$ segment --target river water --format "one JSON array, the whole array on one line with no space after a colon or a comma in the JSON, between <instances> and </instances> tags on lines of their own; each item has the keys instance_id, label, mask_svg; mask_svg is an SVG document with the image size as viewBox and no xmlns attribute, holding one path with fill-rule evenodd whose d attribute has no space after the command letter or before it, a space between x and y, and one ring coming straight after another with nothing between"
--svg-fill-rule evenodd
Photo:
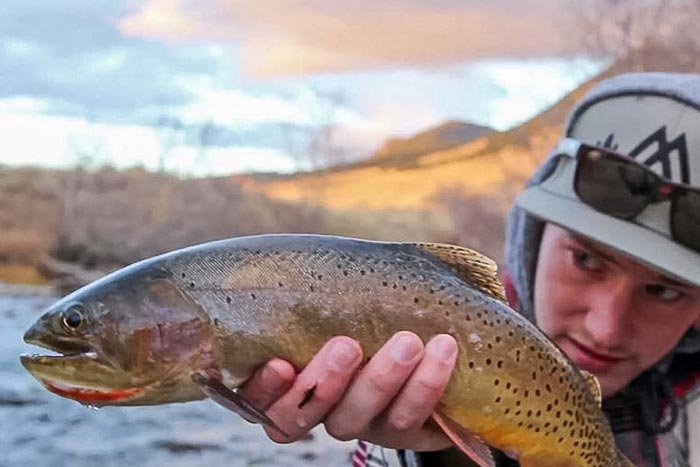
<instances>
[{"instance_id":1,"label":"river water","mask_svg":"<svg viewBox=\"0 0 700 467\"><path fill-rule=\"evenodd\" d=\"M331 466L347 466L352 444L335 441L319 429L314 432L311 439L288 445L275 444L266 437L259 426L248 424L236 415L209 401L151 407L110 407L94 410L48 392L20 365L19 354L38 351L22 341L23 333L55 297L25 290L14 292L0 291L0 434L0 466L64 467L157 466L177 467L297 466L308 465Z\"/></svg>"}]
</instances>

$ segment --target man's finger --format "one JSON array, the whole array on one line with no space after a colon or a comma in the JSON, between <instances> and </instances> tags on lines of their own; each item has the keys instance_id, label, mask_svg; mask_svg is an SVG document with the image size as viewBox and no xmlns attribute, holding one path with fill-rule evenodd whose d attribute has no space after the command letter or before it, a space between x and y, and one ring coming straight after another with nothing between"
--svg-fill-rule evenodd
<instances>
[{"instance_id":1,"label":"man's finger","mask_svg":"<svg viewBox=\"0 0 700 467\"><path fill-rule=\"evenodd\" d=\"M321 421L340 398L362 360L362 350L359 344L349 337L339 336L328 341L297 377L291 388L268 409L267 414L280 428L290 435L288 439L271 429L266 429L268 436L276 442L291 442L299 439Z\"/></svg>"},{"instance_id":2,"label":"man's finger","mask_svg":"<svg viewBox=\"0 0 700 467\"><path fill-rule=\"evenodd\" d=\"M280 359L272 359L254 373L254 375L239 388L239 393L256 408L262 411L266 411L270 406L290 388L295 378L296 374L294 367L289 363Z\"/></svg>"},{"instance_id":3,"label":"man's finger","mask_svg":"<svg viewBox=\"0 0 700 467\"><path fill-rule=\"evenodd\" d=\"M420 338L412 332L402 331L393 336L372 358L369 362L360 372L347 390L341 401L325 419L324 424L329 434L340 440L348 440L357 438L369 427L373 419L386 408L408 378L420 360L423 354L423 344Z\"/></svg>"},{"instance_id":4,"label":"man's finger","mask_svg":"<svg viewBox=\"0 0 700 467\"><path fill-rule=\"evenodd\" d=\"M432 413L435 405L442 396L451 376L456 361L457 351L457 344L452 336L444 334L433 337L426 345L424 357L421 361L396 399L388 413L387 419L390 426L398 430L412 430L421 427Z\"/></svg>"}]
</instances>

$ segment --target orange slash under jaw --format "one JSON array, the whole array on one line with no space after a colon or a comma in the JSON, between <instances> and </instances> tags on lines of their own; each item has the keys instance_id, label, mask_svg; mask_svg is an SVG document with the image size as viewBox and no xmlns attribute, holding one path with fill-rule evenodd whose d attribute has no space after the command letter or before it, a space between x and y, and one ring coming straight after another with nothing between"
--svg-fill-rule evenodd
<instances>
[{"instance_id":1,"label":"orange slash under jaw","mask_svg":"<svg viewBox=\"0 0 700 467\"><path fill-rule=\"evenodd\" d=\"M144 388L125 388L108 390L88 388L57 386L43 379L42 383L48 390L63 397L69 398L85 404L104 402L112 402L130 398L143 392Z\"/></svg>"}]
</instances>

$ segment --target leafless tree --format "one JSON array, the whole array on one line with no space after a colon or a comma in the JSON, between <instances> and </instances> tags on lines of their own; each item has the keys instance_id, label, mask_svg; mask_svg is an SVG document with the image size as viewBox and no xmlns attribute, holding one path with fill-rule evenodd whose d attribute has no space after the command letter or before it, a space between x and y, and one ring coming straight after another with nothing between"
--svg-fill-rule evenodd
<instances>
[{"instance_id":1,"label":"leafless tree","mask_svg":"<svg viewBox=\"0 0 700 467\"><path fill-rule=\"evenodd\" d=\"M208 120L199 127L197 135L197 154L195 162L197 166L205 168L204 173L208 172L210 162L208 150L212 146L215 128L212 121Z\"/></svg>"},{"instance_id":2,"label":"leafless tree","mask_svg":"<svg viewBox=\"0 0 700 467\"><path fill-rule=\"evenodd\" d=\"M700 69L700 36L697 32L697 25L700 20L700 0L582 0L576 4L571 18L575 24L573 30L577 32L572 37L577 41L576 48L582 48L586 53L611 59L623 71L643 71L656 70L679 71L696 71Z\"/></svg>"},{"instance_id":3,"label":"leafless tree","mask_svg":"<svg viewBox=\"0 0 700 467\"><path fill-rule=\"evenodd\" d=\"M316 170L322 170L344 162L343 151L335 142L334 138L337 127L338 110L344 105L345 101L344 93L340 89L328 90L328 91L316 88L314 92L320 104L316 108L312 110L314 125L309 145L309 158L311 163L311 167Z\"/></svg>"},{"instance_id":4,"label":"leafless tree","mask_svg":"<svg viewBox=\"0 0 700 467\"><path fill-rule=\"evenodd\" d=\"M435 202L444 208L452 221L453 229L451 235L441 238L440 241L466 246L474 249L496 260L500 265L503 261L503 247L505 240L505 225L506 219L505 208L508 204L506 196L499 194L488 194L468 193L464 186L457 184L444 187L437 192L434 197Z\"/></svg>"},{"instance_id":5,"label":"leafless tree","mask_svg":"<svg viewBox=\"0 0 700 467\"><path fill-rule=\"evenodd\" d=\"M304 127L281 123L280 128L286 151L294 160L299 171L308 171L312 172L321 171L344 162L344 152L336 142L335 137L337 126L338 111L345 104L345 97L343 91L339 89L331 90L325 90L318 88L312 88L315 105L309 109L310 122Z\"/></svg>"},{"instance_id":6,"label":"leafless tree","mask_svg":"<svg viewBox=\"0 0 700 467\"><path fill-rule=\"evenodd\" d=\"M160 144L158 159L158 172L163 173L166 171L167 159L173 149L183 143L183 125L179 118L166 115L161 115L158 119L155 125L156 130Z\"/></svg>"}]
</instances>

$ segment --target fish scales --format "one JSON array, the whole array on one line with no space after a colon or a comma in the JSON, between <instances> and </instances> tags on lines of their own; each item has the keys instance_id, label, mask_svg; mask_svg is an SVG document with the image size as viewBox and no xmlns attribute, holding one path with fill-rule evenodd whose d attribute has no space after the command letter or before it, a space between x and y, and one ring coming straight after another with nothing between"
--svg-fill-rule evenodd
<instances>
[{"instance_id":1,"label":"fish scales","mask_svg":"<svg viewBox=\"0 0 700 467\"><path fill-rule=\"evenodd\" d=\"M130 281L155 269L172 284L207 318L212 330L212 358L221 369L227 385L235 386L247 378L256 367L273 357L285 358L302 368L331 336L348 335L358 340L367 356L372 354L398 330L412 330L425 341L440 333L451 333L460 344L456 368L438 410L491 445L521 459L522 465L562 466L609 467L617 465L617 455L612 436L587 380L535 326L497 299L469 284L451 265L415 244L373 242L335 237L296 235L276 235L239 238L186 249L142 262L110 279Z\"/></svg>"}]
</instances>

